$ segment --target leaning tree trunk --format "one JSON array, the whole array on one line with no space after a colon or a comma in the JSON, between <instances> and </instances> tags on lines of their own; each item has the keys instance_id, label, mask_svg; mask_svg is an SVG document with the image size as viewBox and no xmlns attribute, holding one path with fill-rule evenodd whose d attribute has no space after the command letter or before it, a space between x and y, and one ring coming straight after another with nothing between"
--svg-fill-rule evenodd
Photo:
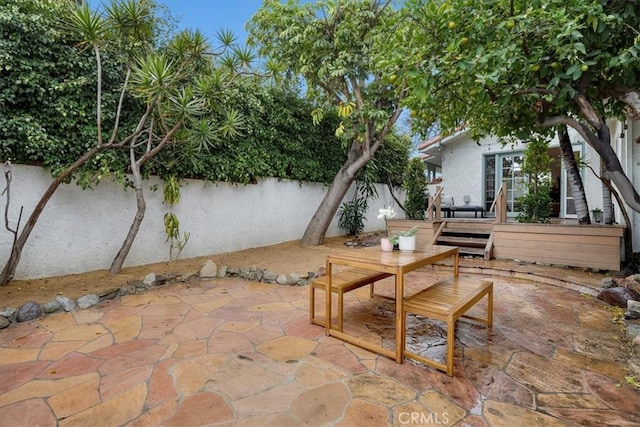
<instances>
[{"instance_id":1,"label":"leaning tree trunk","mask_svg":"<svg viewBox=\"0 0 640 427\"><path fill-rule=\"evenodd\" d=\"M110 146L107 144L102 144L94 147L77 160L54 179L46 191L41 197L27 221L19 236L12 247L10 256L4 268L0 277L0 285L5 286L14 278L15 271L20 259L22 251L41 214L49 201L59 186L73 175L72 174L97 154Z\"/></svg>"},{"instance_id":2,"label":"leaning tree trunk","mask_svg":"<svg viewBox=\"0 0 640 427\"><path fill-rule=\"evenodd\" d=\"M569 181L570 190L574 200L574 204L579 224L590 224L590 219L587 201L585 192L580 172L574 155L568 130L566 126L559 126L559 143L561 150L562 159L567 173L567 177Z\"/></svg>"},{"instance_id":3,"label":"leaning tree trunk","mask_svg":"<svg viewBox=\"0 0 640 427\"><path fill-rule=\"evenodd\" d=\"M137 207L137 211L128 233L118 253L112 262L108 274L111 276L116 275L120 273L125 260L128 254L140 228L141 223L144 219L146 208L146 203L144 197L142 179L140 172L140 165L135 160L135 155L132 147L131 152L131 163Z\"/></svg>"},{"instance_id":4,"label":"leaning tree trunk","mask_svg":"<svg viewBox=\"0 0 640 427\"><path fill-rule=\"evenodd\" d=\"M354 142L352 146L347 160L336 175L325 196L318 207L307 227L301 241L303 246L317 246L323 244L326 233L339 207L341 202L355 179L357 172L366 165L371 156L369 153L363 152L362 147L358 142Z\"/></svg>"}]
</instances>

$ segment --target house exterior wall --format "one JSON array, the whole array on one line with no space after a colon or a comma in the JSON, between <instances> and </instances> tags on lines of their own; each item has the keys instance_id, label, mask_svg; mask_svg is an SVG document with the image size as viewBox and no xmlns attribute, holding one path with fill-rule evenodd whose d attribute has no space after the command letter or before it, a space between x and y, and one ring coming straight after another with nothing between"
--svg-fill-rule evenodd
<instances>
[{"instance_id":1,"label":"house exterior wall","mask_svg":"<svg viewBox=\"0 0 640 427\"><path fill-rule=\"evenodd\" d=\"M483 205L483 183L484 171L483 154L489 151L493 152L501 150L498 144L491 138L485 138L481 140L480 145L463 134L448 142L441 148L442 164L442 180L443 194L447 197L453 197L454 205L464 205L463 198L467 194L470 198L470 205Z\"/></svg>"},{"instance_id":2,"label":"house exterior wall","mask_svg":"<svg viewBox=\"0 0 640 427\"><path fill-rule=\"evenodd\" d=\"M181 190L181 202L172 209L179 219L181 232L190 232L190 238L180 257L187 258L230 252L300 239L314 213L327 191L327 187L317 183L302 183L266 178L255 185L240 185L225 183L207 183L195 180L187 180ZM43 212L28 240L17 268L15 279L26 279L64 275L108 268L123 242L136 213L136 203L133 189L124 190L115 183L103 182L93 190L83 190L75 184L63 185L58 189ZM152 184L162 188L162 181L152 177L144 187L147 210L139 232L124 266L141 265L169 260L169 245L165 240L163 217L170 210L162 201L162 191L149 191ZM16 229L20 208L24 207L21 226L25 224L34 207L52 180L50 174L38 167L19 165L13 165L9 211L9 226ZM365 224L365 232L385 229L384 221L377 218L379 208L393 205L393 200L386 186L381 185L377 187L379 198L370 202L370 207ZM0 265L4 266L10 253L13 234L7 232L2 223L0 235ZM327 231L327 237L345 234L338 226L336 216ZM6 188L5 178L3 173L0 179L0 192ZM0 204L3 212L6 205L6 196L2 195ZM353 188L345 195L345 200L352 200Z\"/></svg>"},{"instance_id":3,"label":"house exterior wall","mask_svg":"<svg viewBox=\"0 0 640 427\"><path fill-rule=\"evenodd\" d=\"M465 132L441 141L439 150L442 157L442 181L439 185L443 187L443 194L447 197L452 196L456 205L462 205L464 195L470 195L470 205L483 205L484 175L484 155L490 153L509 153L526 150L526 144L502 146L495 137L487 137L480 140L479 144L469 138ZM640 145L634 142L640 135L640 120L628 124L627 130L619 122L611 124L611 133L615 143L613 144L629 177L632 181L636 189L640 188ZM582 175L589 208L602 208L603 201L601 180L588 168L584 168ZM596 151L579 137L575 131L570 130L571 141L580 141L583 152L582 158L599 176L600 170L600 158ZM640 214L628 209L632 224L634 251L640 251ZM616 223L624 223L619 206L615 205ZM550 147L558 147L558 140L550 141ZM619 136L624 129L624 138ZM433 146L430 150L439 149ZM456 216L463 216L457 212ZM436 192L434 187L431 192Z\"/></svg>"}]
</instances>

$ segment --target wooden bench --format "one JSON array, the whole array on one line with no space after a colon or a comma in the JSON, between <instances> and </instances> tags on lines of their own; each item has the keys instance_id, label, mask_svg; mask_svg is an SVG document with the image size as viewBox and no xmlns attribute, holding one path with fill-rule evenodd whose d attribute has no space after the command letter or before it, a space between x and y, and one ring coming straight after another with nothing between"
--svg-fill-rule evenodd
<instances>
[{"instance_id":1,"label":"wooden bench","mask_svg":"<svg viewBox=\"0 0 640 427\"><path fill-rule=\"evenodd\" d=\"M332 274L332 292L338 295L338 331L343 331L343 308L344 294L348 292L366 285L370 285L370 298L374 295L374 283L393 275L388 273L383 273L360 268L353 268L337 272ZM312 280L310 287L310 323L318 325L325 326L325 323L316 319L315 314L315 289L326 290L327 276L322 276Z\"/></svg>"},{"instance_id":2,"label":"wooden bench","mask_svg":"<svg viewBox=\"0 0 640 427\"><path fill-rule=\"evenodd\" d=\"M455 325L458 318L462 317L483 323L488 327L492 327L493 303L493 282L484 280L476 280L458 277L454 277L439 281L430 287L405 299L403 304L405 315L404 328L406 332L406 317L409 312L422 316L446 322L447 326L446 364L406 351L406 339L403 339L402 343L405 356L416 360L446 372L448 376L453 376L454 347L455 343ZM487 315L486 319L465 315L466 312L486 295L487 297Z\"/></svg>"},{"instance_id":3,"label":"wooden bench","mask_svg":"<svg viewBox=\"0 0 640 427\"><path fill-rule=\"evenodd\" d=\"M484 218L484 211L483 207L479 206L468 206L457 206L441 207L441 211L444 213L446 218L454 218L456 212L474 212L474 217L477 218L477 213L481 213L481 218Z\"/></svg>"}]
</instances>

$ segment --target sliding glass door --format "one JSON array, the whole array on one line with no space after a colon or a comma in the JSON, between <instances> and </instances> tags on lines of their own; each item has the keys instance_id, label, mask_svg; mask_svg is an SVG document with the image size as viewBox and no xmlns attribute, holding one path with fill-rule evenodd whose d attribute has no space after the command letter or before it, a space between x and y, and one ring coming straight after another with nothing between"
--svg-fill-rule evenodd
<instances>
[{"instance_id":1,"label":"sliding glass door","mask_svg":"<svg viewBox=\"0 0 640 427\"><path fill-rule=\"evenodd\" d=\"M507 215L514 216L518 213L519 209L516 199L526 193L524 178L522 171L523 155L520 151L519 153L510 153L485 155L485 180L484 184L485 200L485 209L488 211L495 198L495 193L500 187L502 183L506 183Z\"/></svg>"}]
</instances>

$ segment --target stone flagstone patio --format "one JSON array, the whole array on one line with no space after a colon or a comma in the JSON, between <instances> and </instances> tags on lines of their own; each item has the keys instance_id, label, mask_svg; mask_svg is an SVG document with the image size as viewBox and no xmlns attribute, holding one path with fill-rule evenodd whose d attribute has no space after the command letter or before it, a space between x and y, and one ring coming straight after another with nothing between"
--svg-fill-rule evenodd
<instances>
[{"instance_id":1,"label":"stone flagstone patio","mask_svg":"<svg viewBox=\"0 0 640 427\"><path fill-rule=\"evenodd\" d=\"M494 326L491 330L462 321L458 322L454 377L408 360L402 364L325 336L324 329L308 323L308 288L257 283L235 278L194 281L157 288L142 294L125 296L82 311L56 314L0 331L0 425L7 426L389 426L439 425L460 426L640 426L640 393L625 383L625 348L608 307L595 299L561 287L494 276ZM381 298L369 299L367 288L346 295L345 331L388 345L393 334L393 305ZM436 356L442 353L444 328L439 323L410 318L410 346ZM436 279L438 272L427 270L410 275L407 284ZM381 292L392 291L388 281ZM472 310L484 310L482 302Z\"/></svg>"}]
</instances>

